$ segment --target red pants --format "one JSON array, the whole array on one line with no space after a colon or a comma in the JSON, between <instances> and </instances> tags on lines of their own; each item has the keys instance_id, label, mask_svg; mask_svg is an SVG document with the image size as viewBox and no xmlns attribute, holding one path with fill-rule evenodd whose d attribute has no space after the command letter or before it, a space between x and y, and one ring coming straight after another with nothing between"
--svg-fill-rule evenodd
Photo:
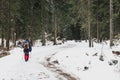
<instances>
[{"instance_id":1,"label":"red pants","mask_svg":"<svg viewBox=\"0 0 120 80\"><path fill-rule=\"evenodd\" d=\"M28 61L29 57L29 54L24 54L24 57L25 61Z\"/></svg>"}]
</instances>

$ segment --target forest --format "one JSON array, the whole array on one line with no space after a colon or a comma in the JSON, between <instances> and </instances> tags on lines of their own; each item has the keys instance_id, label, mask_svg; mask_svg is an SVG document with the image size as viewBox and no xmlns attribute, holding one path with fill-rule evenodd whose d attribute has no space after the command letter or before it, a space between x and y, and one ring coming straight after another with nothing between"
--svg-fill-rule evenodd
<instances>
[{"instance_id":1,"label":"forest","mask_svg":"<svg viewBox=\"0 0 120 80\"><path fill-rule=\"evenodd\" d=\"M99 43L103 41L104 40L110 40L110 47L114 45L113 41L116 39L120 39L120 0L0 0L0 34L1 42L0 44L1 48L7 48L8 51L10 47L10 41L14 42L14 46L16 46L16 41L20 39L24 39L28 38L34 41L38 39L41 39L42 45L46 45L46 40L50 40L53 41L54 46L55 45L57 44L57 40L80 40L78 41L84 40L88 40L89 42L89 47L93 47L92 42L95 41Z\"/></svg>"},{"instance_id":2,"label":"forest","mask_svg":"<svg viewBox=\"0 0 120 80\"><path fill-rule=\"evenodd\" d=\"M0 80L120 80L120 0L0 0Z\"/></svg>"}]
</instances>

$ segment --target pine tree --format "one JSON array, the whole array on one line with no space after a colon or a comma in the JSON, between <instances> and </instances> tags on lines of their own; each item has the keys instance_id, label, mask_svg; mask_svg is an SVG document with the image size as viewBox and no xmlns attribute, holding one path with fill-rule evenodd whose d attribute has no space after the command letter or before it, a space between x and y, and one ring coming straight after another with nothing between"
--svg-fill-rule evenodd
<instances>
[{"instance_id":1,"label":"pine tree","mask_svg":"<svg viewBox=\"0 0 120 80\"><path fill-rule=\"evenodd\" d=\"M110 0L110 47L114 46L113 45L113 2L114 1Z\"/></svg>"}]
</instances>

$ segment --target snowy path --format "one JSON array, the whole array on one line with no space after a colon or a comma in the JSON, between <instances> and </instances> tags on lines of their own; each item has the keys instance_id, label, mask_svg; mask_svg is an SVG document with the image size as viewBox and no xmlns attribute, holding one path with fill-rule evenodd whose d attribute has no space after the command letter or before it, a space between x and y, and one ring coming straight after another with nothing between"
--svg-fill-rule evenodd
<instances>
[{"instance_id":1,"label":"snowy path","mask_svg":"<svg viewBox=\"0 0 120 80\"><path fill-rule=\"evenodd\" d=\"M0 80L50 80L54 79L52 80L58 80L53 76L49 74L53 74L52 73L48 71L45 67L40 64L38 63L40 62L34 62L37 61L36 58L33 57L32 59L32 56L29 62L25 62L23 58L23 53L21 49L17 49L15 53L14 54L14 51L12 55L8 56L5 57L0 60L0 67L1 65L0 70ZM35 55L33 50L33 56Z\"/></svg>"},{"instance_id":2,"label":"snowy path","mask_svg":"<svg viewBox=\"0 0 120 80\"><path fill-rule=\"evenodd\" d=\"M60 68L60 66L56 66L57 63L59 65L57 62L57 61L50 62L50 60L54 55L59 54L59 52L64 51L64 50L68 50L76 46L76 44L68 44L68 45L60 46L57 49L55 49L53 51L51 51L52 52L47 55L43 58L43 60L40 60L40 62L43 66L46 67L50 72L53 72L57 79L58 78L58 80L80 80L79 78L72 74L71 74L63 69L64 69ZM52 50L51 48L50 50ZM50 52L50 51L49 52Z\"/></svg>"},{"instance_id":3,"label":"snowy path","mask_svg":"<svg viewBox=\"0 0 120 80\"><path fill-rule=\"evenodd\" d=\"M54 46L53 45L43 46L37 46L33 47L33 50L31 54L30 52L30 60L27 62L24 61L23 56L23 50L19 48L15 48L15 49L10 51L11 55L5 56L7 57L0 58L0 80L119 80L120 78L120 72L118 72L114 71L114 70L117 65L109 65L108 62L111 59L115 59L113 54L111 54L111 50L112 51L108 46L109 45L104 45L103 52L105 55L105 59L104 61L100 61L99 58L100 53L101 55L101 44L95 44L96 47L92 48L89 48L87 43L83 42L79 43L78 41L77 43L73 41L69 41L62 45L58 45ZM116 47L114 47L113 50L119 50L120 48L120 46ZM92 55L96 53L97 53L97 57ZM118 70L120 70L120 65L118 65ZM85 70L85 67L87 67L89 68Z\"/></svg>"},{"instance_id":4,"label":"snowy path","mask_svg":"<svg viewBox=\"0 0 120 80\"><path fill-rule=\"evenodd\" d=\"M11 51L12 54L8 56L4 57L0 59L0 80L59 80L56 74L52 72L41 64L42 61L43 63L45 59L43 59L47 56L51 55L56 52L58 52L65 49L70 48L76 46L73 44L74 45L70 44L69 45L61 46L57 45L59 46L53 46L49 47L51 46L43 47L34 47L32 53L30 55L30 60L27 62L25 62L23 58L23 54L22 49L18 48L15 48L17 49Z\"/></svg>"}]
</instances>

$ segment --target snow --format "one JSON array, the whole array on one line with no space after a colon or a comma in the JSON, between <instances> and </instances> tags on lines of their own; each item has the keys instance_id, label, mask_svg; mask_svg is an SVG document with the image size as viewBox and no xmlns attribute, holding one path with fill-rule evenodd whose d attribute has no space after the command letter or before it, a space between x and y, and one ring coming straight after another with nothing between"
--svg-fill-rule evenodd
<instances>
[{"instance_id":1,"label":"snow","mask_svg":"<svg viewBox=\"0 0 120 80\"><path fill-rule=\"evenodd\" d=\"M40 40L35 43L35 47L34 45L33 50L30 54L30 58L28 62L25 62L23 56L24 55L23 50L22 48L17 47L10 51L11 55L6 56L2 58L0 58L0 80L71 80L75 78L75 80L120 80L120 57L118 56L113 55L112 52L114 50L120 51L120 45L115 46L111 48L109 46L109 41L105 43L106 42L100 43L94 43L94 47L93 48L89 48L87 43L84 41L80 42L70 41L65 42L65 44L59 45L51 45L51 42L49 42L48 41L47 46L41 46ZM109 65L109 62L112 60L118 60L118 64L114 65ZM103 55L104 61L102 61L99 59L101 54ZM68 79L69 76L72 79Z\"/></svg>"}]
</instances>

